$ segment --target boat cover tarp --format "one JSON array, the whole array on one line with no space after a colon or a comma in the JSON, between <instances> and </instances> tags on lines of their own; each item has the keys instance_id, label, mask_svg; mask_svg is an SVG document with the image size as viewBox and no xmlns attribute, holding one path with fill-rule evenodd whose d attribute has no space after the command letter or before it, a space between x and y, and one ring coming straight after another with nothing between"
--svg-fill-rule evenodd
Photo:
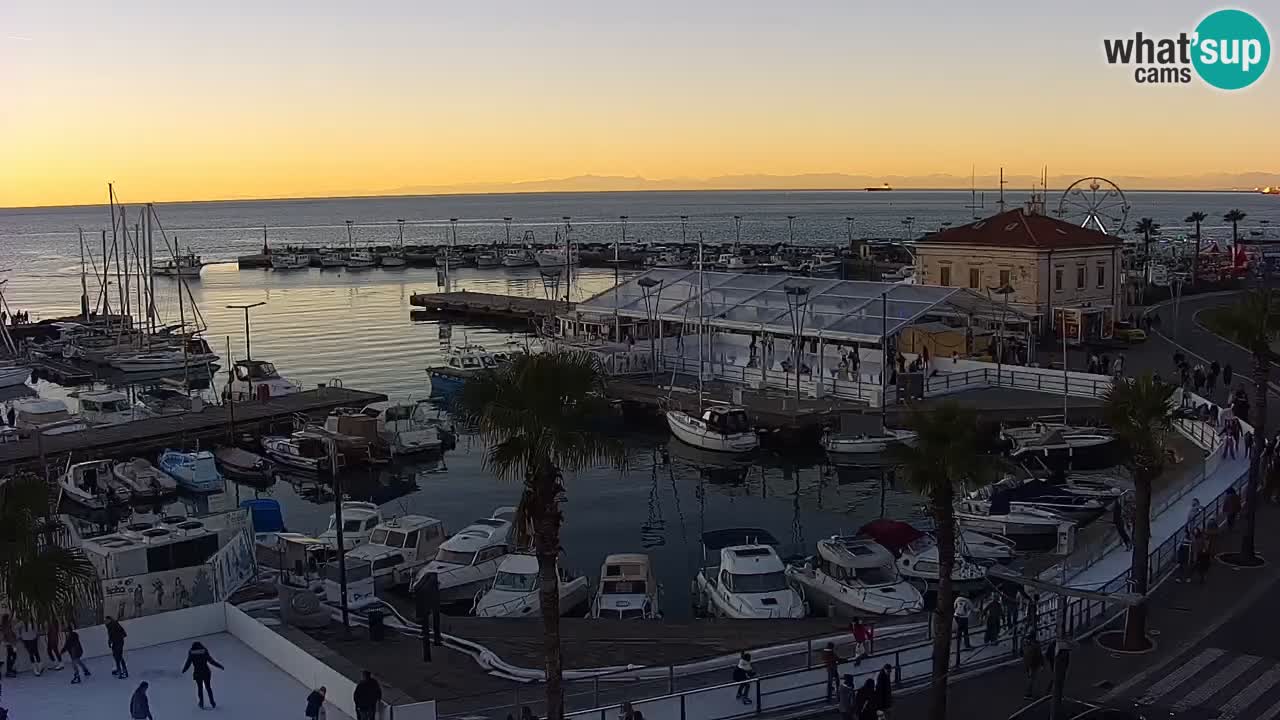
<instances>
[{"instance_id":1,"label":"boat cover tarp","mask_svg":"<svg viewBox=\"0 0 1280 720\"><path fill-rule=\"evenodd\" d=\"M859 534L875 541L897 555L910 544L924 535L924 533L905 522L881 518L868 523L861 528Z\"/></svg>"}]
</instances>

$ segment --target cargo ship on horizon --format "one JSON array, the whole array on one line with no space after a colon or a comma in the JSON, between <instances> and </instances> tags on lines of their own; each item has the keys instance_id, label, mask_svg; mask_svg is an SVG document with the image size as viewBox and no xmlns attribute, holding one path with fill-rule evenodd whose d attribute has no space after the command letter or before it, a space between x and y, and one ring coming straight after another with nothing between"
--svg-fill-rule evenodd
<instances>
[{"instance_id":1,"label":"cargo ship on horizon","mask_svg":"<svg viewBox=\"0 0 1280 720\"><path fill-rule=\"evenodd\" d=\"M864 190L868 192L893 191L893 188L887 183L883 183L882 186L873 186L865 187Z\"/></svg>"}]
</instances>

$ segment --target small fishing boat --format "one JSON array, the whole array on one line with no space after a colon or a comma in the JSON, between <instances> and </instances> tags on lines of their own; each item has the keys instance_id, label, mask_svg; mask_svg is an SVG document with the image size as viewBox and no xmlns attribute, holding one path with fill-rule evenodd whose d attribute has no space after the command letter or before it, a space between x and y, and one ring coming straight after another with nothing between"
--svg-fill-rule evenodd
<instances>
[{"instance_id":1,"label":"small fishing boat","mask_svg":"<svg viewBox=\"0 0 1280 720\"><path fill-rule=\"evenodd\" d=\"M155 261L151 271L154 276L171 277L199 278L203 264L202 257L189 250L187 253L179 255L175 258L167 258Z\"/></svg>"},{"instance_id":2,"label":"small fishing boat","mask_svg":"<svg viewBox=\"0 0 1280 720\"><path fill-rule=\"evenodd\" d=\"M566 253L564 249L557 248L553 249L542 250L535 253L536 264L541 268L563 268L566 264ZM579 264L579 255L578 250L575 246L568 254L568 265L575 266Z\"/></svg>"},{"instance_id":3,"label":"small fishing boat","mask_svg":"<svg viewBox=\"0 0 1280 720\"><path fill-rule=\"evenodd\" d=\"M1098 428L1080 427L1035 423L1028 427L1003 428L1000 436L1010 444L1009 457L1017 459L1037 457L1048 459L1069 459L1074 466L1081 467L1088 464L1106 463L1108 452L1115 439L1114 435Z\"/></svg>"},{"instance_id":4,"label":"small fishing boat","mask_svg":"<svg viewBox=\"0 0 1280 720\"><path fill-rule=\"evenodd\" d=\"M135 457L126 462L115 463L112 468L113 478L128 488L135 499L150 498L176 492L179 485L173 477L157 468L147 460Z\"/></svg>"},{"instance_id":5,"label":"small fishing boat","mask_svg":"<svg viewBox=\"0 0 1280 720\"><path fill-rule=\"evenodd\" d=\"M72 415L64 401L57 399L46 399L38 398L21 398L11 402L10 407L14 412L14 425L21 436L29 436L38 432L43 435L56 435L83 431L90 427L80 418Z\"/></svg>"},{"instance_id":6,"label":"small fishing boat","mask_svg":"<svg viewBox=\"0 0 1280 720\"><path fill-rule=\"evenodd\" d=\"M301 438L290 436L266 436L261 439L262 450L275 462L295 468L312 472L328 471L330 465L329 453L324 443L314 438Z\"/></svg>"},{"instance_id":7,"label":"small fishing boat","mask_svg":"<svg viewBox=\"0 0 1280 720\"><path fill-rule=\"evenodd\" d=\"M159 468L175 479L182 488L195 492L214 492L224 489L224 478L218 470L214 455L208 451L185 452L174 450L164 450L159 459Z\"/></svg>"},{"instance_id":8,"label":"small fishing boat","mask_svg":"<svg viewBox=\"0 0 1280 720\"><path fill-rule=\"evenodd\" d=\"M839 277L842 264L840 260L832 253L817 253L809 264L807 269L810 276L820 278L834 278Z\"/></svg>"},{"instance_id":9,"label":"small fishing boat","mask_svg":"<svg viewBox=\"0 0 1280 720\"><path fill-rule=\"evenodd\" d=\"M734 528L703 533L703 566L694 579L692 591L696 606L708 615L733 619L799 618L806 616L808 610L801 588L789 579L786 569L775 549L777 541L769 532L757 528Z\"/></svg>"},{"instance_id":10,"label":"small fishing boat","mask_svg":"<svg viewBox=\"0 0 1280 720\"><path fill-rule=\"evenodd\" d=\"M117 391L92 391L73 394L79 404L79 415L86 422L94 426L105 426L122 424L151 416L146 410L131 403L126 395Z\"/></svg>"},{"instance_id":11,"label":"small fishing boat","mask_svg":"<svg viewBox=\"0 0 1280 720\"><path fill-rule=\"evenodd\" d=\"M439 450L442 446L442 440L437 427L428 416L429 411L425 403L386 401L366 405L361 412L365 416L375 418L378 436L389 446L393 456L398 456Z\"/></svg>"},{"instance_id":12,"label":"small fishing boat","mask_svg":"<svg viewBox=\"0 0 1280 720\"><path fill-rule=\"evenodd\" d=\"M828 615L848 617L870 614L891 616L915 613L923 610L923 598L918 589L902 578L898 571L895 558L885 547L872 540L856 537L834 536L817 543L818 554L799 564L792 564L787 569L788 577L803 587L813 606L825 608Z\"/></svg>"},{"instance_id":13,"label":"small fishing boat","mask_svg":"<svg viewBox=\"0 0 1280 720\"><path fill-rule=\"evenodd\" d=\"M405 267L408 264L402 247L396 247L382 254L379 259L380 266L384 268L396 269Z\"/></svg>"},{"instance_id":14,"label":"small fishing boat","mask_svg":"<svg viewBox=\"0 0 1280 720\"><path fill-rule=\"evenodd\" d=\"M338 547L337 531L339 519L336 514L330 514L328 527L318 538L333 548L345 551L358 547L368 541L373 531L384 519L381 511L375 503L361 501L343 501L340 507L343 536L342 548Z\"/></svg>"},{"instance_id":15,"label":"small fishing boat","mask_svg":"<svg viewBox=\"0 0 1280 720\"><path fill-rule=\"evenodd\" d=\"M374 267L377 263L373 253L366 251L353 251L347 255L345 264L348 270L368 269Z\"/></svg>"},{"instance_id":16,"label":"small fishing boat","mask_svg":"<svg viewBox=\"0 0 1280 720\"><path fill-rule=\"evenodd\" d=\"M661 586L658 582L650 556L640 553L609 554L603 562L598 587L591 606L590 617L597 619L655 619L661 617Z\"/></svg>"},{"instance_id":17,"label":"small fishing boat","mask_svg":"<svg viewBox=\"0 0 1280 720\"><path fill-rule=\"evenodd\" d=\"M306 269L310 267L310 257L306 255L286 253L271 253L271 268L278 271Z\"/></svg>"},{"instance_id":18,"label":"small fishing boat","mask_svg":"<svg viewBox=\"0 0 1280 720\"><path fill-rule=\"evenodd\" d=\"M894 555L898 572L905 578L924 583L937 583L940 579L939 545L935 537L915 528L907 523L886 519L879 519L865 525L859 531L859 535L874 540ZM968 560L963 553L963 547L957 542L951 575L953 582L984 582L986 577L985 568Z\"/></svg>"},{"instance_id":19,"label":"small fishing boat","mask_svg":"<svg viewBox=\"0 0 1280 720\"><path fill-rule=\"evenodd\" d=\"M1045 550L1058 547L1061 533L1069 534L1074 525L1069 521L1053 513L1030 508L1019 510L1012 509L1005 497L997 497L990 502L967 499L957 502L955 517L957 522L962 528L1005 537L1013 541L1018 550Z\"/></svg>"},{"instance_id":20,"label":"small fishing boat","mask_svg":"<svg viewBox=\"0 0 1280 720\"><path fill-rule=\"evenodd\" d=\"M1007 476L998 482L977 489L967 494L969 499L990 504L1000 499L1004 500L1013 511L1022 511L1031 509L1049 512L1082 526L1098 518L1107 510L1111 501L1066 492L1051 484L1041 481L1025 481Z\"/></svg>"},{"instance_id":21,"label":"small fishing boat","mask_svg":"<svg viewBox=\"0 0 1280 720\"><path fill-rule=\"evenodd\" d=\"M822 446L828 453L843 454L871 454L882 453L891 446L898 445L914 446L917 436L914 431L889 428L884 428L883 433L876 435L847 435L830 432L824 433L821 442Z\"/></svg>"},{"instance_id":22,"label":"small fishing boat","mask_svg":"<svg viewBox=\"0 0 1280 720\"><path fill-rule=\"evenodd\" d=\"M753 451L759 446L759 437L751 424L744 408L732 406L714 406L703 411L699 418L677 410L668 410L665 415L672 434L681 441L698 448L717 452L742 453Z\"/></svg>"},{"instance_id":23,"label":"small fishing boat","mask_svg":"<svg viewBox=\"0 0 1280 720\"><path fill-rule=\"evenodd\" d=\"M113 460L94 460L71 464L60 478L59 482L63 497L67 498L88 509L102 509L109 505L129 503L131 492L128 487L114 479L112 470Z\"/></svg>"},{"instance_id":24,"label":"small fishing boat","mask_svg":"<svg viewBox=\"0 0 1280 720\"><path fill-rule=\"evenodd\" d=\"M212 451L218 466L224 474L238 480L250 482L265 482L273 479L275 467L271 461L255 453L235 447L220 447Z\"/></svg>"},{"instance_id":25,"label":"small fishing boat","mask_svg":"<svg viewBox=\"0 0 1280 720\"><path fill-rule=\"evenodd\" d=\"M281 376L272 363L259 360L237 360L231 368L230 379L224 390L224 398L228 397L238 402L253 400L261 400L293 394L301 391L301 387L296 383Z\"/></svg>"},{"instance_id":26,"label":"small fishing boat","mask_svg":"<svg viewBox=\"0 0 1280 720\"><path fill-rule=\"evenodd\" d=\"M496 368L500 364L497 357L478 345L466 344L452 347L444 365L426 368L431 380L431 395L437 397L448 397L457 392L467 380L485 370Z\"/></svg>"},{"instance_id":27,"label":"small fishing boat","mask_svg":"<svg viewBox=\"0 0 1280 720\"><path fill-rule=\"evenodd\" d=\"M503 258L495 251L490 250L478 253L475 258L477 268L482 269L491 269L503 266Z\"/></svg>"},{"instance_id":28,"label":"small fishing boat","mask_svg":"<svg viewBox=\"0 0 1280 720\"><path fill-rule=\"evenodd\" d=\"M380 590L408 586L420 568L432 561L447 535L442 521L430 517L410 514L388 519L376 525L368 536L368 540L346 552L348 561L367 562L372 566L375 587ZM344 519L348 515L344 508Z\"/></svg>"},{"instance_id":29,"label":"small fishing boat","mask_svg":"<svg viewBox=\"0 0 1280 720\"><path fill-rule=\"evenodd\" d=\"M472 613L478 617L541 617L539 570L538 560L533 554L524 552L509 554L503 558L489 587L477 596ZM555 569L558 577L560 615L566 615L588 601L590 594L589 580L584 576L576 576L559 566Z\"/></svg>"},{"instance_id":30,"label":"small fishing boat","mask_svg":"<svg viewBox=\"0 0 1280 720\"><path fill-rule=\"evenodd\" d=\"M478 592L486 588L495 576L502 559L510 552L515 508L503 507L495 510L491 517L477 520L448 538L440 547L434 560L419 571L411 586L411 592L431 573L436 574L441 604L473 602Z\"/></svg>"},{"instance_id":31,"label":"small fishing boat","mask_svg":"<svg viewBox=\"0 0 1280 720\"><path fill-rule=\"evenodd\" d=\"M505 267L526 267L533 266L538 264L537 260L532 251L526 248L509 249L502 257L501 264Z\"/></svg>"},{"instance_id":32,"label":"small fishing boat","mask_svg":"<svg viewBox=\"0 0 1280 720\"><path fill-rule=\"evenodd\" d=\"M333 269L345 267L347 263L347 253L338 249L330 248L323 248L320 252L320 264L322 269Z\"/></svg>"}]
</instances>

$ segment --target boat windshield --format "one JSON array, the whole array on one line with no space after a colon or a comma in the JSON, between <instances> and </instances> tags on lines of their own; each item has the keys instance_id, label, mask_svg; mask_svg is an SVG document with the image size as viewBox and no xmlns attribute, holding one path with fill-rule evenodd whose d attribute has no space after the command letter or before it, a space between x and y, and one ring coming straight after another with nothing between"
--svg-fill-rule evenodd
<instances>
[{"instance_id":1,"label":"boat windshield","mask_svg":"<svg viewBox=\"0 0 1280 720\"><path fill-rule=\"evenodd\" d=\"M879 585L896 583L898 580L896 573L891 567L877 566L878 567L860 568L856 569L856 576L858 580L867 585Z\"/></svg>"},{"instance_id":2,"label":"boat windshield","mask_svg":"<svg viewBox=\"0 0 1280 720\"><path fill-rule=\"evenodd\" d=\"M435 559L439 562L444 563L463 566L468 566L472 564L475 556L475 552L456 551L443 548L440 548Z\"/></svg>"},{"instance_id":3,"label":"boat windshield","mask_svg":"<svg viewBox=\"0 0 1280 720\"><path fill-rule=\"evenodd\" d=\"M780 571L760 574L728 574L729 580L729 589L736 593L767 593L785 590L787 585L784 573Z\"/></svg>"},{"instance_id":4,"label":"boat windshield","mask_svg":"<svg viewBox=\"0 0 1280 720\"><path fill-rule=\"evenodd\" d=\"M362 524L360 520L344 520L343 527L344 532L357 532L361 530L361 526Z\"/></svg>"},{"instance_id":5,"label":"boat windshield","mask_svg":"<svg viewBox=\"0 0 1280 720\"><path fill-rule=\"evenodd\" d=\"M369 541L370 545L387 545L388 530L383 529L376 529L371 535Z\"/></svg>"},{"instance_id":6,"label":"boat windshield","mask_svg":"<svg viewBox=\"0 0 1280 720\"><path fill-rule=\"evenodd\" d=\"M503 572L499 572L496 576L494 586L495 589L500 590L523 592L531 592L536 589L538 579L536 573L526 574Z\"/></svg>"},{"instance_id":7,"label":"boat windshield","mask_svg":"<svg viewBox=\"0 0 1280 720\"><path fill-rule=\"evenodd\" d=\"M607 594L619 594L634 595L645 594L647 590L645 581L641 580L633 581L607 581L603 582L603 592Z\"/></svg>"},{"instance_id":8,"label":"boat windshield","mask_svg":"<svg viewBox=\"0 0 1280 720\"><path fill-rule=\"evenodd\" d=\"M406 535L404 532L396 531L392 531L388 533L385 544L390 547L397 548L403 548Z\"/></svg>"}]
</instances>

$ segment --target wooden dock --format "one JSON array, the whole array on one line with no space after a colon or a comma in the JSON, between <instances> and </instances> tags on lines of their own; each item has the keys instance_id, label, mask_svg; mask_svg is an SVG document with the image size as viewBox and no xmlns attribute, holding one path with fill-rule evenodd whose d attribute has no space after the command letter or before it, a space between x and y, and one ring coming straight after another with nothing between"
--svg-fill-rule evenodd
<instances>
[{"instance_id":1,"label":"wooden dock","mask_svg":"<svg viewBox=\"0 0 1280 720\"><path fill-rule=\"evenodd\" d=\"M210 405L200 411L145 419L132 422L71 433L24 438L16 442L0 444L0 467L21 465L68 454L79 461L98 457L138 455L180 445L210 447L226 441L232 408ZM234 405L235 432L282 432L291 428L294 417L299 414L325 413L337 407L358 407L387 398L382 394L338 387L324 387L262 401L239 402Z\"/></svg>"},{"instance_id":2,"label":"wooden dock","mask_svg":"<svg viewBox=\"0 0 1280 720\"><path fill-rule=\"evenodd\" d=\"M425 318L435 315L445 315L473 319L508 322L524 322L552 316L561 312L572 311L573 305L562 301L466 291L440 293L414 293L409 300L411 305L422 310L412 310L413 319Z\"/></svg>"}]
</instances>

